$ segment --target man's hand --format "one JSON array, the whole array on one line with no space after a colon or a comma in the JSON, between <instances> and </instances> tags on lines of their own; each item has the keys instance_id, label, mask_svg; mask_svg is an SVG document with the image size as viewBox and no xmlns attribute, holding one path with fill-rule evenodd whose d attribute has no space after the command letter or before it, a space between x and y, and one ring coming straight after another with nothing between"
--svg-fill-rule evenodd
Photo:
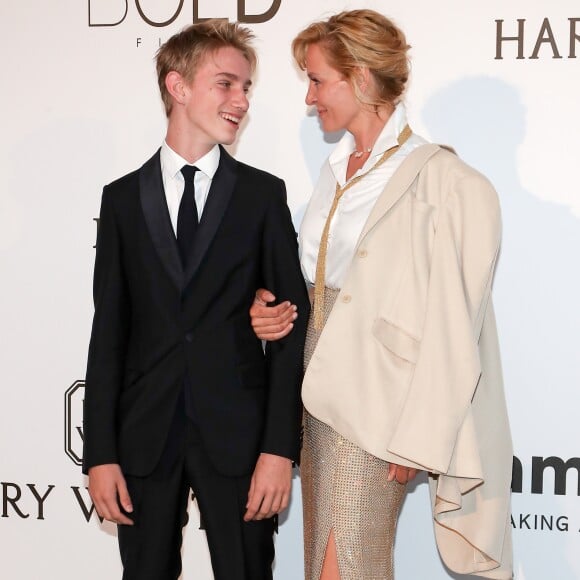
<instances>
[{"instance_id":1,"label":"man's hand","mask_svg":"<svg viewBox=\"0 0 580 580\"><path fill-rule=\"evenodd\" d=\"M247 510L244 516L244 521L261 520L272 516L283 511L288 505L290 497L291 487L292 464L290 459L272 454L262 453L259 457L252 477L246 506Z\"/></svg>"},{"instance_id":2,"label":"man's hand","mask_svg":"<svg viewBox=\"0 0 580 580\"><path fill-rule=\"evenodd\" d=\"M297 317L297 307L288 301L286 301L276 306L269 306L267 305L275 300L275 296L269 291L265 289L259 289L256 294L252 307L250 309L251 323L254 331L258 338L269 341L275 341L284 337L290 333L293 328L293 322Z\"/></svg>"},{"instance_id":3,"label":"man's hand","mask_svg":"<svg viewBox=\"0 0 580 580\"><path fill-rule=\"evenodd\" d=\"M98 515L114 523L128 525L133 525L133 521L121 512L120 506L128 513L132 512L133 508L124 477L119 464L103 464L89 468L89 492Z\"/></svg>"},{"instance_id":4,"label":"man's hand","mask_svg":"<svg viewBox=\"0 0 580 580\"><path fill-rule=\"evenodd\" d=\"M417 476L418 470L416 469L403 466L393 463L389 464L387 480L390 482L395 480L401 484L405 484L409 482Z\"/></svg>"}]
</instances>

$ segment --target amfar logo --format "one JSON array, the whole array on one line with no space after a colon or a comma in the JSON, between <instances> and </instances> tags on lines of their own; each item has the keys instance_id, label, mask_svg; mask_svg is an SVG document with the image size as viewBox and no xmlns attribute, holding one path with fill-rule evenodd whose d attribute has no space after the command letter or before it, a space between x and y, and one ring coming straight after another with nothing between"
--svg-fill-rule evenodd
<instances>
[{"instance_id":1,"label":"amfar logo","mask_svg":"<svg viewBox=\"0 0 580 580\"><path fill-rule=\"evenodd\" d=\"M170 25L183 13L189 12L192 16L193 23L208 19L199 17L199 10L200 4L212 9L212 0L192 0L192 5L184 6L185 0L174 1L171 7L166 10L162 17L159 13L159 6L155 7L156 17L150 14L151 10L142 6L149 3L143 0L135 0L135 7L140 18L150 26L163 27ZM126 19L129 9L129 0L88 0L88 21L89 27L111 27L120 25ZM281 0L273 0L267 11L260 13L248 13L247 0L237 0L237 21L244 23L261 23L271 20L277 13L281 4ZM220 18L222 15L215 14L211 17Z\"/></svg>"},{"instance_id":2,"label":"amfar logo","mask_svg":"<svg viewBox=\"0 0 580 580\"><path fill-rule=\"evenodd\" d=\"M553 470L554 491L554 495L566 495L567 491L567 478L568 472L571 468L576 471L577 481L577 495L580 496L580 458L576 457L571 458L566 461L559 457L553 456L547 457L533 456L531 464L531 478L530 489L532 494L544 494L544 475L547 469ZM523 479L524 479L522 463L515 455L513 459L512 480L511 488L513 493L522 493L523 489Z\"/></svg>"},{"instance_id":3,"label":"amfar logo","mask_svg":"<svg viewBox=\"0 0 580 580\"><path fill-rule=\"evenodd\" d=\"M561 31L556 34L549 18L544 18L538 30L534 27L530 32L530 26L526 24L526 19L517 19L515 23L511 23L504 26L504 19L496 19L496 52L495 59L500 60L504 59L503 52L505 46L513 47L517 46L517 59L523 59L527 58L531 60L538 59L542 56L555 59L562 59L563 46L567 52L566 58L571 59L576 58L577 45L580 41L580 35L578 31L580 18L568 18L567 30L564 35ZM532 50L526 58L526 44Z\"/></svg>"},{"instance_id":4,"label":"amfar logo","mask_svg":"<svg viewBox=\"0 0 580 580\"><path fill-rule=\"evenodd\" d=\"M83 415L83 409L84 389L85 385L84 381L77 380L65 391L65 452L76 465L82 465L83 435L82 419Z\"/></svg>"}]
</instances>

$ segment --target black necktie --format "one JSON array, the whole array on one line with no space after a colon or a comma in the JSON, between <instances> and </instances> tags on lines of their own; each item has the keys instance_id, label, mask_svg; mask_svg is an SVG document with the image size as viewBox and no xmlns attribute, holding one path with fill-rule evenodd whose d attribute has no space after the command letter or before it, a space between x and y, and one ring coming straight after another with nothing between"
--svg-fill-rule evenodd
<instances>
[{"instance_id":1,"label":"black necktie","mask_svg":"<svg viewBox=\"0 0 580 580\"><path fill-rule=\"evenodd\" d=\"M178 213L177 226L177 241L182 264L184 268L187 266L187 259L194 240L195 235L198 225L198 215L195 197L194 175L198 170L196 166L184 165L181 170L185 183L184 191L181 200Z\"/></svg>"}]
</instances>

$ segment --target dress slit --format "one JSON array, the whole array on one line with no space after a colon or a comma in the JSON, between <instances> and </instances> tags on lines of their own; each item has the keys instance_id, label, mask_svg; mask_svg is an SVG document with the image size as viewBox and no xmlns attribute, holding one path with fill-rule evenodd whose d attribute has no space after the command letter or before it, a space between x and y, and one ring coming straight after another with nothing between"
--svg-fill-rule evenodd
<instances>
[{"instance_id":1,"label":"dress slit","mask_svg":"<svg viewBox=\"0 0 580 580\"><path fill-rule=\"evenodd\" d=\"M305 410L304 415L304 437L301 461L301 477L303 492L305 567L305 580L320 580L326 549L331 533L333 534L341 580L393 580L393 553L396 524L406 487L396 482L387 482L388 462L378 458L361 449ZM309 362L321 332L315 329L311 315L308 327L305 349L305 369ZM326 288L325 294L324 315L325 324L340 290Z\"/></svg>"},{"instance_id":2,"label":"dress slit","mask_svg":"<svg viewBox=\"0 0 580 580\"><path fill-rule=\"evenodd\" d=\"M333 580L341 580L342 574L340 571L340 564L338 560L338 550L336 544L335 535L332 527L327 538L325 553L323 559L321 571L318 576L318 580L320 580L324 571L326 566L330 565L332 568L332 566L336 569L338 576L335 575ZM332 556L334 560L329 563L328 557L331 540L334 546L334 551Z\"/></svg>"}]
</instances>

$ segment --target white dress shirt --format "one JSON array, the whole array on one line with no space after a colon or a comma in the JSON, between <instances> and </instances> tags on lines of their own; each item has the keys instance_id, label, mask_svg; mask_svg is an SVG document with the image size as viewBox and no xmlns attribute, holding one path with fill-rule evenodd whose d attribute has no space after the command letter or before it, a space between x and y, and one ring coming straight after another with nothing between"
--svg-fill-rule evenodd
<instances>
[{"instance_id":1,"label":"white dress shirt","mask_svg":"<svg viewBox=\"0 0 580 580\"><path fill-rule=\"evenodd\" d=\"M341 288L354 253L360 233L376 201L391 177L408 154L427 141L413 133L400 149L385 162L371 172L345 192L340 200L330 225L326 264L325 285L332 288ZM354 137L347 131L322 167L319 179L306 210L301 226L299 237L300 259L303 274L307 282L314 284L320 240L334 198L337 182L342 187L346 182L346 175L349 158L355 149ZM397 145L397 138L407 123L406 111L403 104L399 104L384 127L363 167L353 175L351 179L368 171L377 161L387 149Z\"/></svg>"},{"instance_id":2,"label":"white dress shirt","mask_svg":"<svg viewBox=\"0 0 580 580\"><path fill-rule=\"evenodd\" d=\"M174 232L177 236L177 224L179 208L185 185L185 181L180 169L185 165L191 165L164 142L161 147L160 160L163 184L169 213ZM212 180L218 167L220 158L220 148L216 144L208 153L196 161L194 165L198 168L194 178L195 196L198 214L198 220L201 220L202 213L207 199Z\"/></svg>"}]
</instances>

